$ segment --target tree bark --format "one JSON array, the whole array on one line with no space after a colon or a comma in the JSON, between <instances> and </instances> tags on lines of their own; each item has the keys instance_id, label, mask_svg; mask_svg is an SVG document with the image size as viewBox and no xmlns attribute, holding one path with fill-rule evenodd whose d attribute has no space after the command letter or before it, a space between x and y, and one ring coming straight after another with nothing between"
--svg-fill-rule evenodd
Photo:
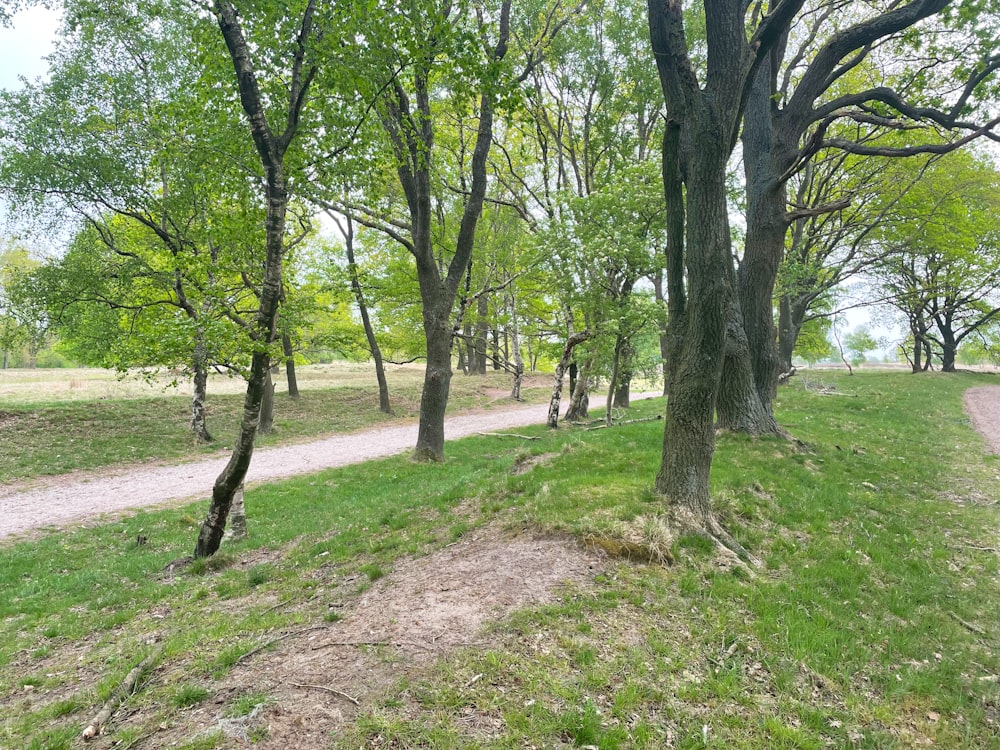
<instances>
[{"instance_id":1,"label":"tree bark","mask_svg":"<svg viewBox=\"0 0 1000 750\"><path fill-rule=\"evenodd\" d=\"M778 433L778 428L772 414L760 397L759 387L753 376L751 352L736 300L732 300L727 318L726 344L723 373L720 383L717 408L718 426L723 429L744 433L755 436Z\"/></svg>"},{"instance_id":2,"label":"tree bark","mask_svg":"<svg viewBox=\"0 0 1000 750\"><path fill-rule=\"evenodd\" d=\"M568 421L577 421L589 417L589 391L590 377L594 364L594 356L589 356L579 368L575 384L571 391L570 404L564 418Z\"/></svg>"},{"instance_id":3,"label":"tree bark","mask_svg":"<svg viewBox=\"0 0 1000 750\"><path fill-rule=\"evenodd\" d=\"M259 433L263 435L268 435L273 431L274 415L274 401L275 387L272 375L272 368L269 367L266 373L265 378L264 390L261 405L261 414L258 429Z\"/></svg>"},{"instance_id":4,"label":"tree bark","mask_svg":"<svg viewBox=\"0 0 1000 750\"><path fill-rule=\"evenodd\" d=\"M206 357L200 356L204 351L204 344L197 345L194 365L191 428L196 440L201 443L210 443L213 439L207 427L206 410L207 386L208 373L205 361ZM203 350L198 352L199 347Z\"/></svg>"},{"instance_id":5,"label":"tree bark","mask_svg":"<svg viewBox=\"0 0 1000 750\"><path fill-rule=\"evenodd\" d=\"M510 328L510 337L514 366L514 379L510 398L521 401L521 389L525 367L521 352L520 339L515 294L512 288L508 292L506 300L511 323Z\"/></svg>"},{"instance_id":6,"label":"tree bark","mask_svg":"<svg viewBox=\"0 0 1000 750\"><path fill-rule=\"evenodd\" d=\"M294 356L294 350L289 332L286 329L282 334L282 342L283 352L285 359L286 378L288 389L288 394L291 399L297 400L300 395L297 383Z\"/></svg>"},{"instance_id":7,"label":"tree bark","mask_svg":"<svg viewBox=\"0 0 1000 750\"><path fill-rule=\"evenodd\" d=\"M611 374L609 380L606 402L605 424L610 427L612 425L613 417L614 396L617 390L619 373L622 356L622 348L624 344L624 337L620 334L617 335L614 349Z\"/></svg>"}]
</instances>

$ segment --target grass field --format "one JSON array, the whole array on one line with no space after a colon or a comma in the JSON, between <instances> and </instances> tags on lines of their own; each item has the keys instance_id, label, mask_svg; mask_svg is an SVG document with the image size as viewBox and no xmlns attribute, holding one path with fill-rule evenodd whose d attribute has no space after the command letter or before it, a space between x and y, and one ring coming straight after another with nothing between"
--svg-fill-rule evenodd
<instances>
[{"instance_id":1,"label":"grass field","mask_svg":"<svg viewBox=\"0 0 1000 750\"><path fill-rule=\"evenodd\" d=\"M714 500L724 525L766 564L752 576L720 556L699 536L673 540L673 567L610 559L591 586L570 588L552 604L508 613L489 629L490 646L460 648L413 667L376 646L369 653L393 667L392 685L367 697L325 746L336 748L827 748L1000 748L999 457L987 454L962 411L961 393L971 385L1000 384L994 375L822 374L796 378L779 396L778 418L800 442L720 436L713 477ZM399 457L264 486L247 493L252 536L211 561L166 574L168 564L191 549L201 507L143 513L97 528L59 533L0 548L0 748L77 748L80 731L131 669L158 644L163 654L101 738L101 747L233 747L220 733L197 730L194 717L206 714L251 719L262 705L278 711L275 695L232 691L232 675L275 648L310 650L306 636L275 639L334 624L378 578L486 528L612 538L649 527L660 503L651 491L662 439L662 422L640 422L602 431L521 429L538 440L477 437L455 442L444 465L418 465ZM247 740L268 746L268 724L251 725ZM651 416L662 403L636 405L633 416ZM363 686L336 684L349 694Z\"/></svg>"},{"instance_id":2,"label":"grass field","mask_svg":"<svg viewBox=\"0 0 1000 750\"><path fill-rule=\"evenodd\" d=\"M209 382L208 425L216 440L210 445L196 445L188 428L190 409L189 384L171 385L172 381L164 377L148 382L135 376L120 380L106 370L0 370L0 484L34 476L63 473L121 463L192 458L227 448L236 435L245 386L241 380L219 376ZM410 366L390 366L387 374L394 416L380 413L373 369L369 364L345 364L298 367L301 399L291 400L281 375L276 378L275 427L273 434L259 437L258 445L270 445L359 429L395 419L409 419L418 415L423 369ZM510 375L490 372L486 377L466 377L459 374L453 378L449 410L509 404ZM550 376L527 377L522 396L529 400L541 401L550 394Z\"/></svg>"}]
</instances>

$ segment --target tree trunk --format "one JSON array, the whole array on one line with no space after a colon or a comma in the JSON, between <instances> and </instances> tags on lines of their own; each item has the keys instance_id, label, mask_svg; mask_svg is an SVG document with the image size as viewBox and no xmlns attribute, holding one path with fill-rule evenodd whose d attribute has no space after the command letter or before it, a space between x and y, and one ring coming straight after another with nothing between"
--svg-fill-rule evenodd
<instances>
[{"instance_id":1,"label":"tree trunk","mask_svg":"<svg viewBox=\"0 0 1000 750\"><path fill-rule=\"evenodd\" d=\"M348 215L346 219L345 244L348 266L352 289L358 306L369 349L374 362L379 392L379 407L381 412L388 414L392 413L382 354L372 326L366 301L360 281L354 251L354 233L352 219Z\"/></svg>"},{"instance_id":2,"label":"tree trunk","mask_svg":"<svg viewBox=\"0 0 1000 750\"><path fill-rule=\"evenodd\" d=\"M230 521L228 530L224 536L227 540L238 541L247 538L248 534L247 523L244 501L245 487L244 483L241 483L234 494L233 500L230 511Z\"/></svg>"},{"instance_id":3,"label":"tree trunk","mask_svg":"<svg viewBox=\"0 0 1000 750\"><path fill-rule=\"evenodd\" d=\"M728 347L747 347L747 353L737 352L726 358L723 371L723 388L732 395L739 394L741 398L721 400L718 408L728 410L719 420L734 429L756 435L776 432L776 423L773 413L773 401L776 395L780 361L776 345L776 331L773 318L773 291L783 255L788 225L785 215L787 205L786 182L775 177L786 171L798 149L781 148L782 133L776 132L772 121L771 70L769 60L758 69L748 97L744 119L743 142L747 208L747 228L745 245L737 276L738 306L730 310L738 319L727 323L730 334ZM745 383L727 381L746 377L742 369L730 370L732 366L742 367L748 362L757 394L756 403L745 391ZM738 324L743 328L743 334L732 336L732 327ZM747 409L743 414L728 413L734 407Z\"/></svg>"},{"instance_id":4,"label":"tree trunk","mask_svg":"<svg viewBox=\"0 0 1000 750\"><path fill-rule=\"evenodd\" d=\"M564 418L569 421L577 421L587 418L589 414L589 392L590 376L595 362L594 357L590 355L578 370L578 374L575 385L571 392L570 404Z\"/></svg>"},{"instance_id":5,"label":"tree trunk","mask_svg":"<svg viewBox=\"0 0 1000 750\"><path fill-rule=\"evenodd\" d=\"M568 336L563 353L555 371L553 392L550 401L547 419L548 427L554 429L558 427L560 405L564 376L571 360L573 349L579 344L588 339L590 335L588 331L584 331Z\"/></svg>"},{"instance_id":6,"label":"tree trunk","mask_svg":"<svg viewBox=\"0 0 1000 750\"><path fill-rule=\"evenodd\" d=\"M630 339L624 339L622 348L617 377L617 384L614 394L613 406L625 409L630 408L630 383L634 376L635 349Z\"/></svg>"},{"instance_id":7,"label":"tree trunk","mask_svg":"<svg viewBox=\"0 0 1000 750\"><path fill-rule=\"evenodd\" d=\"M623 336L618 333L614 349L611 374L609 381L606 402L605 424L610 427L612 425L613 417L614 396L618 386L618 380L624 342Z\"/></svg>"},{"instance_id":8,"label":"tree trunk","mask_svg":"<svg viewBox=\"0 0 1000 750\"><path fill-rule=\"evenodd\" d=\"M669 351L666 318L664 315L658 322L658 340L661 359L661 371L663 378L663 396L667 395L667 360ZM664 287L663 270L659 268L653 278L654 292L656 301L665 307L666 299L664 292Z\"/></svg>"},{"instance_id":9,"label":"tree trunk","mask_svg":"<svg viewBox=\"0 0 1000 750\"><path fill-rule=\"evenodd\" d=\"M289 332L287 330L282 332L282 341L283 353L285 358L286 376L289 397L294 400L298 399L300 394L297 384L294 356L294 350Z\"/></svg>"},{"instance_id":10,"label":"tree trunk","mask_svg":"<svg viewBox=\"0 0 1000 750\"><path fill-rule=\"evenodd\" d=\"M274 400L275 388L272 376L272 369L269 367L266 373L265 378L264 391L261 406L261 413L258 430L261 435L268 435L273 431L274 415Z\"/></svg>"},{"instance_id":11,"label":"tree trunk","mask_svg":"<svg viewBox=\"0 0 1000 750\"><path fill-rule=\"evenodd\" d=\"M758 436L762 434L778 434L778 428L774 419L761 400L758 385L753 376L750 348L735 299L733 299L727 319L726 346L722 377L720 383L717 407L718 426L723 429Z\"/></svg>"},{"instance_id":12,"label":"tree trunk","mask_svg":"<svg viewBox=\"0 0 1000 750\"><path fill-rule=\"evenodd\" d=\"M497 328L493 328L492 333L492 369L498 372L501 368L501 357L499 331Z\"/></svg>"},{"instance_id":13,"label":"tree trunk","mask_svg":"<svg viewBox=\"0 0 1000 750\"><path fill-rule=\"evenodd\" d=\"M799 331L802 327L794 325L792 314L792 304L788 295L782 295L779 302L778 351L778 368L780 374L790 373L792 366L792 361Z\"/></svg>"},{"instance_id":14,"label":"tree trunk","mask_svg":"<svg viewBox=\"0 0 1000 750\"><path fill-rule=\"evenodd\" d=\"M200 343L196 348L195 360L194 365L191 429L198 443L210 443L213 439L207 427L206 412L206 399L208 374L204 356L200 355L204 353L204 344Z\"/></svg>"},{"instance_id":15,"label":"tree trunk","mask_svg":"<svg viewBox=\"0 0 1000 750\"><path fill-rule=\"evenodd\" d=\"M521 401L521 389L524 371L524 362L521 353L520 340L515 295L512 288L507 295L507 304L511 322L509 333L514 365L514 379L510 398Z\"/></svg>"},{"instance_id":16,"label":"tree trunk","mask_svg":"<svg viewBox=\"0 0 1000 750\"><path fill-rule=\"evenodd\" d=\"M477 299L477 318L475 327L474 354L475 358L472 363L472 369L475 374L485 375L487 370L487 339L489 330L488 325L488 296L482 293Z\"/></svg>"}]
</instances>

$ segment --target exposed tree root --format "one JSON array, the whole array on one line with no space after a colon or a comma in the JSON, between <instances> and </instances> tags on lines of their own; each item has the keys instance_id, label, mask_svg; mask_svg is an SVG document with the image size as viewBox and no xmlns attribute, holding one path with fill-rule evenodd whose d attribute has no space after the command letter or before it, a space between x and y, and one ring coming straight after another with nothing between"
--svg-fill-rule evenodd
<instances>
[{"instance_id":1,"label":"exposed tree root","mask_svg":"<svg viewBox=\"0 0 1000 750\"><path fill-rule=\"evenodd\" d=\"M701 516L690 509L674 505L669 508L667 514L668 523L677 535L694 534L706 537L713 542L717 553L719 553L751 578L756 576L755 570L763 567L763 562L747 550L723 528L714 515Z\"/></svg>"},{"instance_id":2,"label":"exposed tree root","mask_svg":"<svg viewBox=\"0 0 1000 750\"><path fill-rule=\"evenodd\" d=\"M122 683L116 688L98 713L83 731L81 736L85 743L101 734L105 725L124 701L136 691L137 684L142 675L146 673L159 658L163 651L163 645L159 645L146 657L137 664L126 676Z\"/></svg>"}]
</instances>

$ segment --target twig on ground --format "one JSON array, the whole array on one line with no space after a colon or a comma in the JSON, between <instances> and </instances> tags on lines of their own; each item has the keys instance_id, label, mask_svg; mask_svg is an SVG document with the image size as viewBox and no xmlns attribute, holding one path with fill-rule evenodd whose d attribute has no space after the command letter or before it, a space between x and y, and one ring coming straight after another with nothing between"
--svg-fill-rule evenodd
<instances>
[{"instance_id":1,"label":"twig on ground","mask_svg":"<svg viewBox=\"0 0 1000 750\"><path fill-rule=\"evenodd\" d=\"M615 421L611 426L619 426L631 424L655 421L659 421L663 419L663 415L657 415L650 417L633 419L629 420ZM601 424L596 426L587 428L587 431L602 429L607 427L610 425L605 424Z\"/></svg>"},{"instance_id":2,"label":"twig on ground","mask_svg":"<svg viewBox=\"0 0 1000 750\"><path fill-rule=\"evenodd\" d=\"M464 688L469 688L481 679L485 675L482 673L478 673L464 684Z\"/></svg>"},{"instance_id":3,"label":"twig on ground","mask_svg":"<svg viewBox=\"0 0 1000 750\"><path fill-rule=\"evenodd\" d=\"M321 685L293 683L292 681L292 686L304 689L312 689L324 691L341 697L347 700L356 706L360 707L360 702L349 694L331 687Z\"/></svg>"},{"instance_id":4,"label":"twig on ground","mask_svg":"<svg viewBox=\"0 0 1000 750\"><path fill-rule=\"evenodd\" d=\"M962 619L958 615L953 612L948 613L961 625L971 632L984 637L988 635L986 631L979 627Z\"/></svg>"},{"instance_id":5,"label":"twig on ground","mask_svg":"<svg viewBox=\"0 0 1000 750\"><path fill-rule=\"evenodd\" d=\"M286 633L270 640L241 655L236 661L234 665L239 664L269 647L279 642L311 631L328 629L328 625L317 625Z\"/></svg>"},{"instance_id":6,"label":"twig on ground","mask_svg":"<svg viewBox=\"0 0 1000 750\"><path fill-rule=\"evenodd\" d=\"M102 708L82 732L82 739L87 742L101 734L104 726L111 718L122 702L135 692L137 684L142 675L148 670L163 652L165 646L159 645L133 668L104 704Z\"/></svg>"},{"instance_id":7,"label":"twig on ground","mask_svg":"<svg viewBox=\"0 0 1000 750\"><path fill-rule=\"evenodd\" d=\"M477 434L482 436L505 437L511 437L529 440L536 440L541 439L537 436L530 436L521 434L511 433L487 432L478 432Z\"/></svg>"}]
</instances>

